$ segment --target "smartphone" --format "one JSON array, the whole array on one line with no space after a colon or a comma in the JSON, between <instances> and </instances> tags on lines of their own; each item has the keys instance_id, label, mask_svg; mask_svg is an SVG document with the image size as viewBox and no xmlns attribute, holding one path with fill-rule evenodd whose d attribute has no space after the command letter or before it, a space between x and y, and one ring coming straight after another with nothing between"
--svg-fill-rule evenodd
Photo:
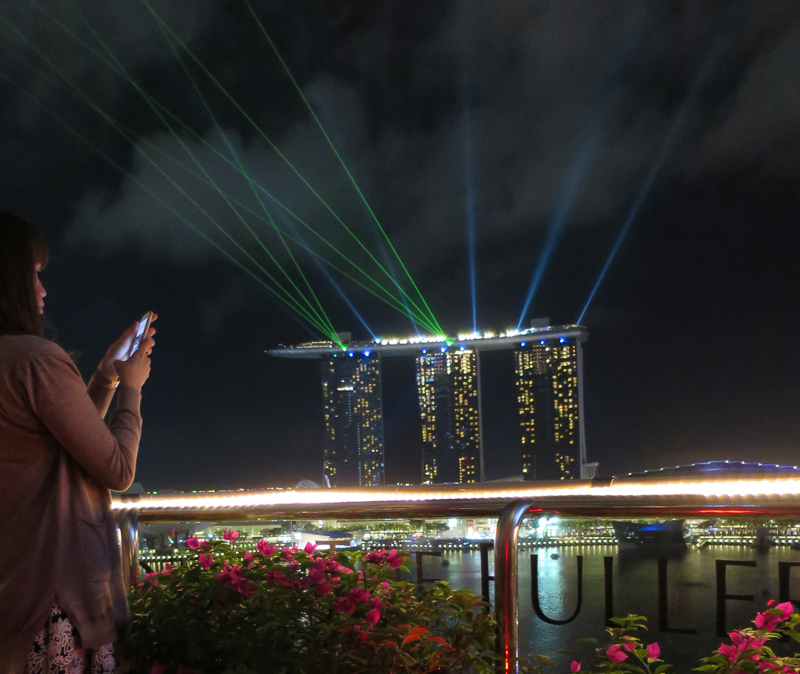
<instances>
[{"instance_id":1,"label":"smartphone","mask_svg":"<svg viewBox=\"0 0 800 674\"><path fill-rule=\"evenodd\" d=\"M139 322L137 328L132 344L132 346L128 357L132 356L138 348L143 338L147 333L152 319L152 312L148 311Z\"/></svg>"}]
</instances>

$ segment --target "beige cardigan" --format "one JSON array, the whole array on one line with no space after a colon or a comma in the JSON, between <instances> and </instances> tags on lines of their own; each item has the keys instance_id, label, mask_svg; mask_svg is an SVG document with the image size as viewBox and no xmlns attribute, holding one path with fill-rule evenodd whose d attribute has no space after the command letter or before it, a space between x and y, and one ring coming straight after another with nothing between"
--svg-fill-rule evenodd
<instances>
[{"instance_id":1,"label":"beige cardigan","mask_svg":"<svg viewBox=\"0 0 800 674\"><path fill-rule=\"evenodd\" d=\"M41 630L56 599L81 635L84 647L96 647L115 640L116 628L126 619L127 611L115 526L110 507L110 489L125 490L133 481L141 428L140 393L129 387L120 387L117 406L108 428L102 420L115 391L94 378L85 386L73 362L59 345L35 336L0 336L0 674L21 674L36 635Z\"/></svg>"}]
</instances>

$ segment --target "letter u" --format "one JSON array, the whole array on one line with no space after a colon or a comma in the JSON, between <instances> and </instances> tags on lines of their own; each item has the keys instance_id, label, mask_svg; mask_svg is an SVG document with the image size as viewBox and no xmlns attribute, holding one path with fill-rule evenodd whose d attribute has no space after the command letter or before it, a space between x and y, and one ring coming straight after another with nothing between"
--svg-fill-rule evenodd
<instances>
[{"instance_id":1,"label":"letter u","mask_svg":"<svg viewBox=\"0 0 800 674\"><path fill-rule=\"evenodd\" d=\"M582 574L583 566L583 555L577 556L577 569L578 591L577 606L572 616L563 620L552 619L545 615L541 608L539 598L538 569L538 555L534 553L530 555L531 561L531 596L533 608L536 615L539 619L549 624L558 625L564 625L570 623L576 619L580 612L582 604L582 594L583 578Z\"/></svg>"}]
</instances>

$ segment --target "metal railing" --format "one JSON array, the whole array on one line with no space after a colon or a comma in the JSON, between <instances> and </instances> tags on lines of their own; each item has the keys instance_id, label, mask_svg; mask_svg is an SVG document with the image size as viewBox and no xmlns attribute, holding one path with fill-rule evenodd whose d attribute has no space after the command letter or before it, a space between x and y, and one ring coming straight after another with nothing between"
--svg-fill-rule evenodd
<instances>
[{"instance_id":1,"label":"metal railing","mask_svg":"<svg viewBox=\"0 0 800 674\"><path fill-rule=\"evenodd\" d=\"M745 478L717 479L650 480L632 478L551 483L547 482L355 489L299 490L156 496L123 496L113 503L120 529L123 576L133 583L138 577L138 523L163 522L206 522L323 519L404 519L446 517L498 517L494 549L495 561L495 612L498 628L497 645L501 672L516 672L519 668L518 635L518 532L523 520L531 514L557 514L563 517L649 518L746 516L755 518L800 517L800 478L788 478L765 474Z\"/></svg>"}]
</instances>

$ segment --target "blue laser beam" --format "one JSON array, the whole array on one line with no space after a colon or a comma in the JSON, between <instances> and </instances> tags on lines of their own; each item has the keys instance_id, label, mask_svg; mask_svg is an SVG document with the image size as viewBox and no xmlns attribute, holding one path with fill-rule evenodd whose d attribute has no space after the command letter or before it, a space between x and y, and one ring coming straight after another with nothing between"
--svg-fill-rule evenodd
<instances>
[{"instance_id":1,"label":"blue laser beam","mask_svg":"<svg viewBox=\"0 0 800 674\"><path fill-rule=\"evenodd\" d=\"M563 187L562 194L549 225L548 233L538 259L525 302L517 326L519 330L558 242L563 227L575 203L577 194L582 186L600 137L599 129L594 124L594 131L587 140L581 143L579 152L572 164Z\"/></svg>"},{"instance_id":2,"label":"blue laser beam","mask_svg":"<svg viewBox=\"0 0 800 674\"><path fill-rule=\"evenodd\" d=\"M359 321L369 333L375 341L376 336L361 314L356 308L352 302L345 293L322 262L318 258L314 257L317 266L326 278L353 313Z\"/></svg>"},{"instance_id":3,"label":"blue laser beam","mask_svg":"<svg viewBox=\"0 0 800 674\"><path fill-rule=\"evenodd\" d=\"M460 128L462 161L464 188L464 211L465 215L473 326L473 332L477 332L477 276L476 243L475 152L474 129L472 116L473 90L470 76L473 72L472 51L470 47L470 23L469 0L463 0L460 19L461 73L461 105Z\"/></svg>"},{"instance_id":4,"label":"blue laser beam","mask_svg":"<svg viewBox=\"0 0 800 674\"><path fill-rule=\"evenodd\" d=\"M335 279L320 258L315 255L310 255L318 268L337 293L372 337L373 341L377 337L361 314ZM284 213L280 213L276 216L281 220L282 224L300 244L302 248L309 252L311 251L308 242L303 234L291 219Z\"/></svg>"},{"instance_id":5,"label":"blue laser beam","mask_svg":"<svg viewBox=\"0 0 800 674\"><path fill-rule=\"evenodd\" d=\"M670 127L658 154L647 175L626 217L622 228L603 266L596 282L577 320L578 324L582 321L626 235L637 218L645 201L651 190L661 169L673 148L704 83L713 69L713 64L722 47L722 40L717 40L695 76L684 100Z\"/></svg>"},{"instance_id":6,"label":"blue laser beam","mask_svg":"<svg viewBox=\"0 0 800 674\"><path fill-rule=\"evenodd\" d=\"M399 288L399 284L392 258L389 253L383 240L377 239L376 244L381 253L382 262L386 270ZM418 323L414 318L414 314L411 308L405 293L400 293L399 297L405 307L407 315L417 336L422 336Z\"/></svg>"}]
</instances>

